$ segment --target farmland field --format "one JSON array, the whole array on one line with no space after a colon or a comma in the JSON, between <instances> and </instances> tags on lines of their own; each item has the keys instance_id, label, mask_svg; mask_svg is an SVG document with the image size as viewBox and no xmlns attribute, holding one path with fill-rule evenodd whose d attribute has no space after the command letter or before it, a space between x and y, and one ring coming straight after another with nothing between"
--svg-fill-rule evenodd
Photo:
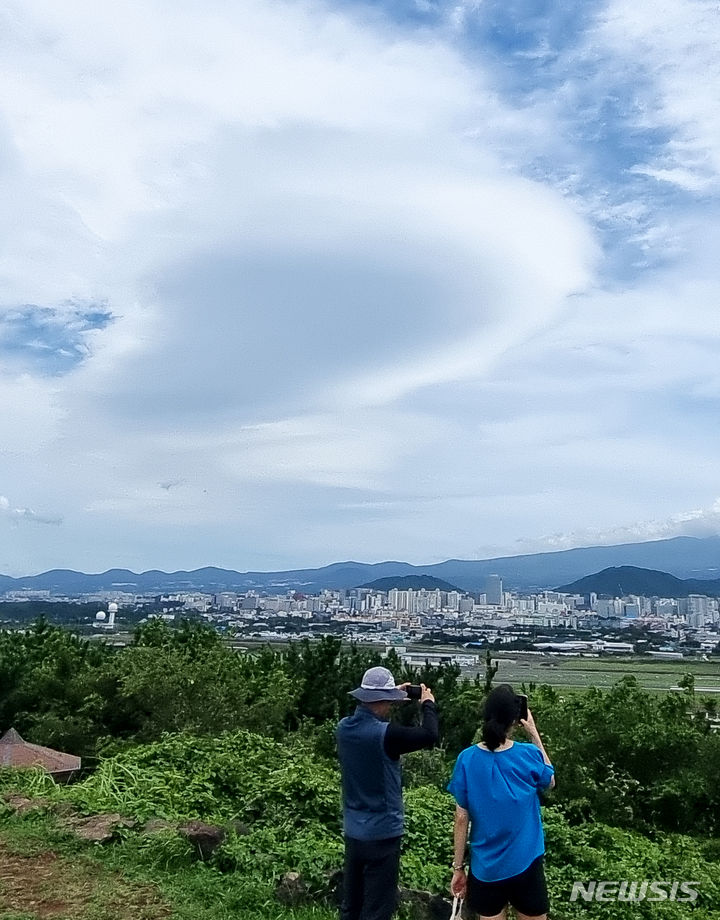
<instances>
[{"instance_id":1,"label":"farmland field","mask_svg":"<svg viewBox=\"0 0 720 920\"><path fill-rule=\"evenodd\" d=\"M559 688L584 688L593 686L607 689L627 674L635 677L644 689L659 691L667 691L678 685L678 681L686 674L692 674L695 679L696 690L700 693L706 690L709 694L720 694L720 659L716 658L707 661L691 658L667 661L631 656L619 658L598 658L550 654L546 656L530 655L520 652L493 654L493 660L501 662L494 682L547 684ZM469 676L484 672L484 664L480 658L478 667L463 672ZM418 653L422 650L418 648L413 652Z\"/></svg>"},{"instance_id":2,"label":"farmland field","mask_svg":"<svg viewBox=\"0 0 720 920\"><path fill-rule=\"evenodd\" d=\"M720 657L714 655L707 660L691 657L680 660L659 660L644 656L608 656L598 657L552 653L544 654L490 650L494 661L501 662L494 682L546 684L557 688L582 689L590 687L609 688L625 676L634 676L643 689L660 692L671 691L686 674L693 674L697 693L707 692L708 697L718 694L720 702ZM455 645L408 644L405 649L417 659L424 654L431 659L438 655L476 654L478 662L475 667L463 668L463 676L473 678L477 673L484 674L484 650L462 648ZM287 642L259 642L255 640L242 640L242 648L257 649L269 644L273 647L287 647ZM388 647L387 643L365 643L364 648L376 648L380 657Z\"/></svg>"}]
</instances>

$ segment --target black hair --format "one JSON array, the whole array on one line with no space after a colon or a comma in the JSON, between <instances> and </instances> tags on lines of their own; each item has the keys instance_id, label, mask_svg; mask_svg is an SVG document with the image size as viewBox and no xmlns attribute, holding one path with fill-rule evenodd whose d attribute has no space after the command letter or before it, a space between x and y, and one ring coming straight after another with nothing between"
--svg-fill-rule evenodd
<instances>
[{"instance_id":1,"label":"black hair","mask_svg":"<svg viewBox=\"0 0 720 920\"><path fill-rule=\"evenodd\" d=\"M517 721L519 713L519 700L511 685L503 684L494 688L486 698L483 710L482 741L490 750L494 750L506 741L509 729Z\"/></svg>"}]
</instances>

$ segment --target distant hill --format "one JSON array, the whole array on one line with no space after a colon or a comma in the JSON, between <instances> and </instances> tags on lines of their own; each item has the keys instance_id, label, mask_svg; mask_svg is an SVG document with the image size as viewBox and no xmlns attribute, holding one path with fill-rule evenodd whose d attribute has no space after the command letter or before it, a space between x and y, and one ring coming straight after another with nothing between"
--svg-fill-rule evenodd
<instances>
[{"instance_id":1,"label":"distant hill","mask_svg":"<svg viewBox=\"0 0 720 920\"><path fill-rule=\"evenodd\" d=\"M434 590L438 589L445 592L458 591L462 590L445 581L428 575L409 575L407 576L391 576L380 578L361 586L376 591L387 592L393 589L404 590Z\"/></svg>"},{"instance_id":2,"label":"distant hill","mask_svg":"<svg viewBox=\"0 0 720 920\"><path fill-rule=\"evenodd\" d=\"M607 595L613 597L622 597L628 595L642 595L648 597L688 597L691 593L720 598L720 579L680 579L665 572L629 566L608 568L555 589L566 593Z\"/></svg>"},{"instance_id":3,"label":"distant hill","mask_svg":"<svg viewBox=\"0 0 720 920\"><path fill-rule=\"evenodd\" d=\"M20 578L0 575L0 593L19 589L50 590L56 593L73 594L117 590L139 593L158 593L172 591L194 590L208 592L257 590L275 592L290 589L311 593L327 588L345 589L390 576L427 575L441 579L466 591L483 591L488 574L497 574L503 579L505 588L526 590L550 588L555 585L568 583L611 566L637 566L672 574L678 578L710 579L720 577L720 536L704 538L680 537L666 540L610 546L586 547L563 551L477 560L450 560L437 564L417 566L402 562L390 561L371 564L348 561L317 568L275 572L243 572L212 567L169 573L155 570L137 574L125 569L113 569L100 574L88 574L62 569Z\"/></svg>"}]
</instances>

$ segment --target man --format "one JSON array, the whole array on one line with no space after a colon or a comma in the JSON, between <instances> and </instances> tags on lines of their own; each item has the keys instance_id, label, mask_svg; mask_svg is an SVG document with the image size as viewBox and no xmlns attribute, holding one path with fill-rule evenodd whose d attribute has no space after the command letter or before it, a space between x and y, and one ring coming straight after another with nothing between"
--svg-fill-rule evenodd
<instances>
[{"instance_id":1,"label":"man","mask_svg":"<svg viewBox=\"0 0 720 920\"><path fill-rule=\"evenodd\" d=\"M404 824L400 759L401 754L434 746L438 740L438 722L434 696L429 688L421 684L422 725L418 727L407 727L388 721L393 703L408 699L407 683L397 686L390 671L383 667L372 667L364 673L360 687L350 692L359 702L354 714L341 720L336 731L342 776L345 847L344 885L341 920L389 920L396 908L400 850Z\"/></svg>"}]
</instances>

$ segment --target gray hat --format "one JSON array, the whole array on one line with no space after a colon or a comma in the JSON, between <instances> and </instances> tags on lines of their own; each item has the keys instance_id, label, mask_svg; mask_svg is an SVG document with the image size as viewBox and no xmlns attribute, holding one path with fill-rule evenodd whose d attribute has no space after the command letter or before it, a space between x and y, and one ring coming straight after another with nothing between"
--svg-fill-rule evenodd
<instances>
[{"instance_id":1,"label":"gray hat","mask_svg":"<svg viewBox=\"0 0 720 920\"><path fill-rule=\"evenodd\" d=\"M396 688L395 681L390 671L384 667L378 666L369 669L364 673L360 687L350 692L355 698L362 702L372 702L388 700L406 700L408 697L406 692Z\"/></svg>"}]
</instances>

